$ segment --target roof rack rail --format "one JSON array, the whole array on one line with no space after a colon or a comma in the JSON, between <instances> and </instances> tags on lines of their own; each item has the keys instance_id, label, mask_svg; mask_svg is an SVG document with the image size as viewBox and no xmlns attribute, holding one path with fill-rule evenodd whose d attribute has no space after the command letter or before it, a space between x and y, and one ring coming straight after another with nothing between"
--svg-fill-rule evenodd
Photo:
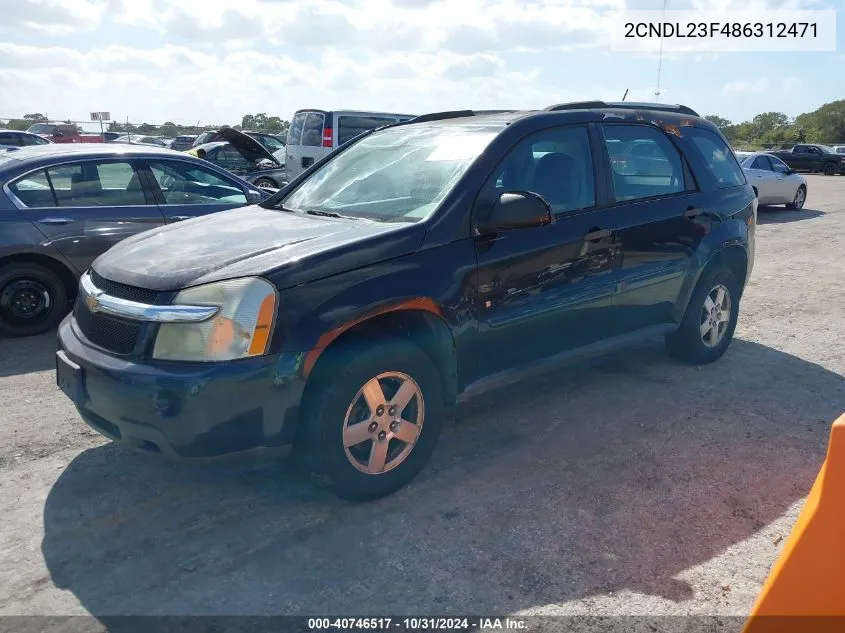
<instances>
[{"instance_id":1,"label":"roof rack rail","mask_svg":"<svg viewBox=\"0 0 845 633\"><path fill-rule=\"evenodd\" d=\"M474 116L477 114L471 110L458 110L454 111L448 111L431 113L420 115L406 122L408 123L415 122L413 123L444 120L454 118L458 118Z\"/></svg>"},{"instance_id":2,"label":"roof rack rail","mask_svg":"<svg viewBox=\"0 0 845 633\"><path fill-rule=\"evenodd\" d=\"M684 105L680 105L640 102L615 102L593 101L586 101L584 102L577 102L557 104L548 107L543 111L555 111L600 108L625 109L638 109L658 111L673 112L697 117L700 116L697 112Z\"/></svg>"}]
</instances>

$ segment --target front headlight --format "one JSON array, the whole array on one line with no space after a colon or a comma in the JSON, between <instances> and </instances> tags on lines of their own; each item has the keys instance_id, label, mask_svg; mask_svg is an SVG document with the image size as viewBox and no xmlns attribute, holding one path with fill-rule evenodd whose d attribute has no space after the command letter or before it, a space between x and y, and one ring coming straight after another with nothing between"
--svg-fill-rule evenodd
<instances>
[{"instance_id":1,"label":"front headlight","mask_svg":"<svg viewBox=\"0 0 845 633\"><path fill-rule=\"evenodd\" d=\"M183 290L174 299L174 304L207 305L219 307L219 311L213 318L198 323L164 323L159 326L153 353L154 359L188 361L224 361L266 354L275 317L277 294L272 284L262 278L243 278L212 283Z\"/></svg>"}]
</instances>

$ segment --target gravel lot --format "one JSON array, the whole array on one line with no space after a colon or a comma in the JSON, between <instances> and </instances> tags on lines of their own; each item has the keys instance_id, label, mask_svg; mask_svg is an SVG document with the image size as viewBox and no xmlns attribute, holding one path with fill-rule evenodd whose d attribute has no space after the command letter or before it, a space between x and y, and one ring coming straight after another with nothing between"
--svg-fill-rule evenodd
<instances>
[{"instance_id":1,"label":"gravel lot","mask_svg":"<svg viewBox=\"0 0 845 633\"><path fill-rule=\"evenodd\" d=\"M187 466L125 452L86 428L54 384L54 336L0 342L0 614L93 614L101 619L123 614L516 614L746 614L796 516L822 460L831 421L845 410L845 295L840 258L845 246L845 177L809 176L808 208L799 213L767 208L760 212L756 264L743 305L735 342L720 362L698 369L668 359L659 341L475 398L456 410L430 466L411 486L388 498L358 506L337 500L290 473L288 464Z\"/></svg>"}]
</instances>

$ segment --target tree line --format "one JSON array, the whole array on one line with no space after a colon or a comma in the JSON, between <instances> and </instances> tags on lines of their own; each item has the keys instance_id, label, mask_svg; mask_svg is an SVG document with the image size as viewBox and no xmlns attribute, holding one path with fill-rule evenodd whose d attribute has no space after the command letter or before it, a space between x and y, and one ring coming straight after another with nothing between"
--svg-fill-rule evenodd
<instances>
[{"instance_id":1,"label":"tree line","mask_svg":"<svg viewBox=\"0 0 845 633\"><path fill-rule=\"evenodd\" d=\"M177 124L169 121L159 125L146 123L135 124L116 121L112 121L106 126L109 132L140 134L151 136L161 136L170 138L181 135L197 135L204 131L218 129L225 125L212 125L202 126ZM290 122L277 116L269 116L265 113L243 115L240 123L232 126L237 129L258 130L278 134L286 134ZM12 119L3 125L6 129L25 130L36 123L49 121L48 117L41 113L26 114L20 119ZM96 121L91 123L96 126Z\"/></svg>"},{"instance_id":2,"label":"tree line","mask_svg":"<svg viewBox=\"0 0 845 633\"><path fill-rule=\"evenodd\" d=\"M751 149L761 149L793 145L797 143L823 143L840 144L845 143L845 99L825 104L813 112L801 114L793 119L781 112L767 112L759 114L749 121L735 123L716 115L709 115L705 117L719 128L734 147L742 146Z\"/></svg>"}]
</instances>

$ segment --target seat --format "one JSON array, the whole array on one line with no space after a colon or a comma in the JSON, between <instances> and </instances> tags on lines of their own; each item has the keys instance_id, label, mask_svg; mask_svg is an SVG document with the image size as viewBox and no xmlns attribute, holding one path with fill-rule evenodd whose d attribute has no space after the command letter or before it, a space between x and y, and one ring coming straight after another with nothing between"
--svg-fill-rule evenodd
<instances>
[{"instance_id":1,"label":"seat","mask_svg":"<svg viewBox=\"0 0 845 633\"><path fill-rule=\"evenodd\" d=\"M566 154L558 153L549 153L539 159L535 167L532 179L531 192L541 196L555 211L568 210L578 208L580 183L576 176L576 169L575 160Z\"/></svg>"},{"instance_id":2,"label":"seat","mask_svg":"<svg viewBox=\"0 0 845 633\"><path fill-rule=\"evenodd\" d=\"M101 203L103 189L99 179L95 180L83 180L83 174L76 173L71 176L71 197L76 206L95 206Z\"/></svg>"}]
</instances>

